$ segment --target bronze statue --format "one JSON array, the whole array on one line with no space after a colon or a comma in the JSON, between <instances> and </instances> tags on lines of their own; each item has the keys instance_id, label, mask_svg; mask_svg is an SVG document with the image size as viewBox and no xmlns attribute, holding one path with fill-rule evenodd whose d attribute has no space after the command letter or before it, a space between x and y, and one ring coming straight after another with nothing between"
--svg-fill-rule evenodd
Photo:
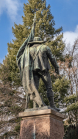
<instances>
[{"instance_id":1,"label":"bronze statue","mask_svg":"<svg viewBox=\"0 0 78 139\"><path fill-rule=\"evenodd\" d=\"M40 96L38 92L39 80L41 77L45 84L47 91L47 96L49 100L50 104L51 107L58 111L59 111L59 109L55 107L54 102L54 95L53 95L51 79L49 72L50 67L48 59L49 59L52 65L54 66L55 70L56 73L59 74L59 67L56 61L55 56L54 58L49 47L45 45L44 46L45 41L42 41L40 37L34 37L35 22L36 18L36 13L34 19L34 20L31 32L29 36L25 41L21 47L20 48L17 54L17 61L20 71L21 76L22 84L26 93L26 102L28 102L29 98L31 100L33 100L34 108L36 103L39 107L45 106L45 105ZM26 107L27 109L27 105L28 103L26 103Z\"/></svg>"}]
</instances>

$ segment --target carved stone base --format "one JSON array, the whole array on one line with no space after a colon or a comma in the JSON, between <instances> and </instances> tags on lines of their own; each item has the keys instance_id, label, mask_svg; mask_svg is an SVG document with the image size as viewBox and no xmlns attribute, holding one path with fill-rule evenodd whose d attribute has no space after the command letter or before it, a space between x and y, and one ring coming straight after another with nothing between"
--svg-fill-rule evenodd
<instances>
[{"instance_id":1,"label":"carved stone base","mask_svg":"<svg viewBox=\"0 0 78 139\"><path fill-rule=\"evenodd\" d=\"M64 133L64 129L63 122L62 122L65 117L65 116L60 113L55 111L51 109L41 109L43 110L37 109L39 110L28 111L24 111L26 112L19 113L19 117L22 117L20 132L20 139L63 139Z\"/></svg>"}]
</instances>

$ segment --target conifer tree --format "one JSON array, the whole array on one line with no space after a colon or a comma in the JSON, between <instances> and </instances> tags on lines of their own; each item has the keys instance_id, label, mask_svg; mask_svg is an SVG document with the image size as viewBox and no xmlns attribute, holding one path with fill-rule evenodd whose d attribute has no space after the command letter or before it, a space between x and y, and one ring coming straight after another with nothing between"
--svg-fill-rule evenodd
<instances>
[{"instance_id":1,"label":"conifer tree","mask_svg":"<svg viewBox=\"0 0 78 139\"><path fill-rule=\"evenodd\" d=\"M9 73L8 74L7 83L9 80L12 84L20 86L21 82L20 79L20 75L19 70L16 63L16 56L18 51L20 47L23 43L25 40L29 35L30 34L32 25L35 12L36 12L36 23L35 32L35 36L37 36L41 37L42 40L46 39L47 40L46 45L48 45L49 46L51 50L53 55L55 56L57 61L59 60L63 60L63 53L65 46L64 42L62 41L63 35L61 32L62 31L62 27L58 28L60 29L55 29L55 23L54 18L50 11L50 6L49 4L46 8L46 0L28 0L28 3L24 4L24 16L22 16L23 22L22 26L21 24L18 25L14 23L14 27L12 27L12 31L14 35L15 39L11 41L13 42L8 43L8 54L3 62L6 69L5 74ZM53 66L52 67L51 65L52 69L50 72L52 80L52 82L53 84L58 77L59 79L59 83L62 77L59 77L58 74L55 78L54 71L55 73ZM44 96L45 92L45 89L43 84L41 81L39 91L40 89L41 91L40 87L41 89L43 86L43 91L41 94ZM1 79L3 80L4 78L2 77ZM3 73L5 72L2 69ZM7 67L8 64L8 69ZM43 93L44 91L44 95ZM46 99L45 100L46 102Z\"/></svg>"},{"instance_id":2,"label":"conifer tree","mask_svg":"<svg viewBox=\"0 0 78 139\"><path fill-rule=\"evenodd\" d=\"M68 122L70 124L76 124L77 126L78 120L78 112L77 114L78 108L78 103L76 94L72 94L74 95L70 95L67 97L65 97L65 102L67 107L66 112L66 114L67 112L69 117Z\"/></svg>"},{"instance_id":3,"label":"conifer tree","mask_svg":"<svg viewBox=\"0 0 78 139\"><path fill-rule=\"evenodd\" d=\"M63 75L66 75L67 77L70 81L69 89L68 92L68 96L66 95L65 99L64 97L64 101L65 103L67 108L66 113L68 113L69 118L68 121L69 124L74 124L72 123L77 124L78 122L78 39L76 39L73 46L71 46L71 51L69 47L67 49L65 56L65 61L61 62L60 64L60 68L64 69L63 70Z\"/></svg>"},{"instance_id":4,"label":"conifer tree","mask_svg":"<svg viewBox=\"0 0 78 139\"><path fill-rule=\"evenodd\" d=\"M62 58L62 53L64 49L64 42L63 44L62 39L63 35L62 34L60 35L61 30L62 32L62 28L60 28L56 30L54 27L55 23L54 18L50 11L50 5L46 7L46 1L44 0L28 0L28 3L26 4L24 4L24 16L22 16L23 20L23 25L19 24L20 25L14 24L14 27L12 27L12 31L14 35L15 39L11 41L13 42L8 43L8 54L5 58L4 62L4 66L6 62L6 68L8 63L9 72L10 71L8 75L10 77L8 78L11 82L18 83L19 85L20 78L19 74L19 70L16 63L16 55L18 50L24 41L28 36L31 30L32 25L33 21L34 13L36 12L37 19L36 20L35 36L40 36L43 40L46 39L47 41L47 45L51 47L52 53L58 58ZM57 39L54 39L55 38Z\"/></svg>"},{"instance_id":5,"label":"conifer tree","mask_svg":"<svg viewBox=\"0 0 78 139\"><path fill-rule=\"evenodd\" d=\"M16 85L20 86L21 85L20 76L19 70L16 63L16 56L18 51L20 47L23 43L25 40L29 35L30 34L33 21L34 14L36 11L37 20L36 18L35 36L37 36L41 37L42 40L46 39L47 41L46 45L48 45L51 49L53 55L55 55L56 59L59 60L63 60L63 54L62 54L64 50L65 45L64 44L62 40L63 34L61 34L62 28L61 26L59 29L55 29L55 23L54 18L50 11L50 6L49 4L46 8L46 0L28 0L28 3L24 4L24 16L22 16L23 22L23 24L18 24L20 25L14 24L14 27L12 27L12 31L14 35L15 39L11 41L13 42L8 43L8 53L4 60L2 65L0 67L0 78L3 82L5 85L7 82L11 85ZM41 80L40 85L39 92L41 92L42 93L44 97L44 101L48 104L48 100L46 98L46 91L42 82ZM57 78L59 77L59 83L62 77L56 76L54 74L54 70L52 66L52 70L50 72L53 83L54 83ZM17 110L17 113L19 113L19 110ZM67 80L66 81L67 83ZM7 101L8 103L8 100Z\"/></svg>"}]
</instances>

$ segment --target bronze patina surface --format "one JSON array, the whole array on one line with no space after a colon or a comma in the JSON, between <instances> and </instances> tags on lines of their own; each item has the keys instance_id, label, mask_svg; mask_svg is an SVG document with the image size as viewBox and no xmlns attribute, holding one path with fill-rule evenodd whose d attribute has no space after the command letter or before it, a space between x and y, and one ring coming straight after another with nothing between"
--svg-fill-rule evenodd
<instances>
[{"instance_id":1,"label":"bronze patina surface","mask_svg":"<svg viewBox=\"0 0 78 139\"><path fill-rule=\"evenodd\" d=\"M42 78L42 79L45 84L47 92L47 96L49 100L50 104L51 107L58 111L59 111L59 109L55 107L54 102L54 95L53 95L51 79L49 72L50 67L48 59L49 59L52 65L54 66L55 70L56 73L59 74L59 67L54 56L53 56L51 51L49 47L43 44L46 43L40 39L42 38L38 37L34 37L35 24L36 16L35 14L34 18L34 22L33 23L31 32L29 36L22 45L19 50L17 54L17 61L20 71L21 78L23 87L24 87L24 91L26 92L26 101L27 103L29 99L34 101L34 107L36 106L35 103L36 104L40 107L45 106L45 105L40 96L38 91L39 83L39 79ZM26 105L26 109L27 107L28 102Z\"/></svg>"}]
</instances>

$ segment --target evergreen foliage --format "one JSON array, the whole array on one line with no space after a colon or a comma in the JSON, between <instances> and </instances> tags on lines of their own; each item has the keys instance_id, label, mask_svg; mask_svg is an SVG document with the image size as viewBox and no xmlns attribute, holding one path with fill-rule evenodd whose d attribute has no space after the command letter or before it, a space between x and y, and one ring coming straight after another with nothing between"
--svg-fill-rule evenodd
<instances>
[{"instance_id":1,"label":"evergreen foliage","mask_svg":"<svg viewBox=\"0 0 78 139\"><path fill-rule=\"evenodd\" d=\"M56 98L57 98L57 102L59 102L59 101L63 104L64 103L64 99L67 94L68 96L68 90L67 90L69 87L70 81L66 79L67 78L63 76L63 78L62 76L60 80L59 78L57 79L56 79L53 85L53 89L55 93L55 101L56 103ZM57 96L58 96L59 97L57 97Z\"/></svg>"},{"instance_id":2,"label":"evergreen foliage","mask_svg":"<svg viewBox=\"0 0 78 139\"><path fill-rule=\"evenodd\" d=\"M20 86L21 85L20 76L19 70L16 63L16 56L18 51L20 47L28 36L31 30L32 25L33 21L34 14L36 11L36 23L35 32L35 36L37 36L41 37L42 40L46 39L47 41L46 45L48 45L51 49L53 55L55 55L56 59L59 60L63 60L63 53L65 46L65 45L62 40L63 36L62 32L61 34L62 28L61 26L59 29L55 29L55 23L54 18L50 11L50 6L49 4L46 8L46 0L28 0L28 3L24 4L24 16L22 16L23 22L22 26L21 24L18 25L14 23L14 27L12 27L12 31L14 35L15 39L11 41L13 42L8 43L8 53L3 62L3 65L1 67L1 77L0 77L2 81L6 84L6 82L10 83L10 85L16 85ZM43 97L46 104L48 104L48 100L47 100L46 96L46 92L42 82L41 80L39 89L42 96L45 96L45 97ZM51 66L52 68L51 72L50 70L52 80L54 80L58 78L58 75L57 78L54 76L54 71L55 73L53 66ZM43 90L44 93L41 93L42 91L40 90ZM61 77L60 79L59 77L59 83L60 81ZM6 81L5 79L6 76Z\"/></svg>"},{"instance_id":3,"label":"evergreen foliage","mask_svg":"<svg viewBox=\"0 0 78 139\"><path fill-rule=\"evenodd\" d=\"M64 44L62 40L63 35L59 33L62 31L62 28L60 28L56 30L54 27L55 23L54 18L50 11L50 6L49 4L46 8L46 1L44 0L28 0L28 3L26 4L24 4L24 16L22 16L23 20L23 25L19 24L20 25L14 24L14 27L12 27L12 31L14 35L15 39L11 41L13 42L8 43L8 53L3 62L3 64L6 69L6 73L8 73L7 77L8 75L7 81L9 81L19 85L20 83L20 77L19 70L16 63L16 55L18 51L18 50L24 41L28 36L31 30L32 25L33 21L34 13L36 12L37 19L36 21L35 36L39 36L43 39L42 40L46 39L47 41L47 45L51 47L52 52L57 58L61 58L62 57L62 53L64 50L65 45ZM3 67L2 65L3 75L5 72ZM2 79L4 80L3 77Z\"/></svg>"},{"instance_id":4,"label":"evergreen foliage","mask_svg":"<svg viewBox=\"0 0 78 139\"><path fill-rule=\"evenodd\" d=\"M66 112L66 114L67 112L69 117L68 122L70 124L74 124L72 123L76 124L75 123L77 124L78 120L78 104L77 97L74 93L74 95L71 95L67 97L66 96L64 100L65 102L67 107Z\"/></svg>"},{"instance_id":5,"label":"evergreen foliage","mask_svg":"<svg viewBox=\"0 0 78 139\"><path fill-rule=\"evenodd\" d=\"M68 127L64 136L63 139L78 139L78 124L77 126L73 125L72 125L68 126Z\"/></svg>"},{"instance_id":6,"label":"evergreen foliage","mask_svg":"<svg viewBox=\"0 0 78 139\"><path fill-rule=\"evenodd\" d=\"M3 85L3 89L1 86L1 102L5 102L2 104L1 103L0 115L4 114L3 111L3 107L5 107L7 108L6 115L15 114L16 117L20 111L24 111L25 105L25 99L21 99L17 94L19 94L11 88L15 87L15 88L21 85L19 69L18 69L16 61L16 56L18 51L20 47L28 36L29 36L31 29L33 21L34 14L36 11L37 21L36 19L35 36L40 36L42 40L46 39L47 41L46 45L47 45L51 48L53 55L55 55L57 59L63 59L63 57L62 53L64 50L65 45L64 44L62 40L63 34L61 34L62 28L61 26L59 29L55 29L55 23L54 18L50 11L50 6L49 4L46 8L46 1L44 0L28 0L28 3L24 4L24 16L22 16L23 22L23 24L20 24L18 25L14 23L14 27L12 27L12 31L14 35L15 38L11 41L13 42L8 43L8 53L3 62L4 63L0 65L0 80L2 80ZM19 128L20 128L19 123L19 121L16 122L16 119L13 120L13 122L11 118L11 120L6 122L6 123L10 122L17 123L17 124L13 132L8 132L0 138L3 138L4 136L7 137L16 133L18 134ZM46 97L46 90L41 80L40 83L39 91L44 99L45 102L48 106L48 100ZM54 69L50 71L52 77L54 77L53 80L54 82L56 78L54 75L54 70ZM5 128L5 123L4 120L1 124L1 128L2 128L2 124ZM23 104L21 106L17 106L17 102L18 104L19 102ZM10 88L10 91L6 89ZM29 105L30 108L32 103L30 104ZM52 72L53 70L53 74L51 72ZM3 95L2 93L3 91Z\"/></svg>"},{"instance_id":7,"label":"evergreen foliage","mask_svg":"<svg viewBox=\"0 0 78 139\"><path fill-rule=\"evenodd\" d=\"M6 106L8 107L7 112L8 115L11 111L11 113L15 113L15 115L21 111L23 111L25 104L25 98L24 100L24 104L22 104L22 107L16 106L14 103L14 102L19 101L21 102L20 98L17 95L17 91L15 94L15 92L12 88L15 84L16 87L16 85L20 86L21 85L19 69L18 69L16 61L16 56L18 51L20 47L23 43L30 33L33 21L34 13L36 12L37 19L36 21L35 36L38 36L42 38L42 40L46 39L47 40L46 45L48 45L49 46L51 50L53 55L55 55L56 59L58 62L59 63L61 62L65 64L67 62L68 62L66 67L63 67L63 65L62 65L62 69L66 70L72 68L72 64L73 56L67 55L65 59L63 56L63 54L65 46L64 42L62 41L63 35L61 32L62 31L62 27L58 28L60 29L55 29L55 23L54 18L50 11L50 6L49 4L46 8L46 0L28 0L28 3L24 4L24 16L22 16L23 22L23 24L20 24L18 25L14 23L14 27L12 27L12 31L14 35L15 39L11 41L13 42L8 43L8 53L3 62L4 63L0 65L0 80L2 80L5 86L6 84L8 89L11 86L11 91L3 91L7 89L0 88L1 92L0 91L0 95L2 95L2 100L1 101L5 100L4 104L2 105L1 106L0 104L1 108L0 114L2 114L2 108ZM57 106L58 107L59 107L59 103L60 101L63 105L63 102L65 102L67 106L67 111L65 112L72 113L75 117L75 122L76 120L78 106L78 102L76 100L76 95L71 96L67 97L64 100L64 97L68 95L68 90L70 82L70 80L67 80L64 74L62 76L60 75L56 75L54 69L52 65L51 67L50 74L51 76L53 89L55 97L55 102ZM43 82L41 80L40 82L39 91L44 101L47 105L49 104L48 100L46 96L46 89ZM18 124L15 128L15 129L14 133L19 130L19 122L18 120ZM6 93L3 94L1 93L2 91ZM28 106L31 107L31 104ZM16 96L17 100L15 98ZM3 98L4 97L5 95L5 98ZM68 138L63 138L66 139Z\"/></svg>"},{"instance_id":8,"label":"evergreen foliage","mask_svg":"<svg viewBox=\"0 0 78 139\"><path fill-rule=\"evenodd\" d=\"M22 93L23 92L18 92L15 88L15 90L2 84L1 82L0 84L0 139L9 138L10 136L14 136L14 138L16 139L15 137L18 136L19 136L20 126L19 127L21 119L22 118L16 118L18 117L18 113L24 111L26 99L25 101L24 95L23 98L20 97ZM8 132L8 129L10 126L10 130ZM2 134L3 133L5 134Z\"/></svg>"},{"instance_id":9,"label":"evergreen foliage","mask_svg":"<svg viewBox=\"0 0 78 139\"><path fill-rule=\"evenodd\" d=\"M66 125L70 124L74 123L72 124L77 124L78 122L78 37L75 41L73 46L68 45L65 51L64 56L64 61L60 61L59 63L60 65L60 71L62 71L63 75L64 77L64 75L68 78L70 82L68 92L68 97L66 94L66 98L64 100L64 106L67 107L66 113L68 114L68 120L66 121Z\"/></svg>"}]
</instances>

